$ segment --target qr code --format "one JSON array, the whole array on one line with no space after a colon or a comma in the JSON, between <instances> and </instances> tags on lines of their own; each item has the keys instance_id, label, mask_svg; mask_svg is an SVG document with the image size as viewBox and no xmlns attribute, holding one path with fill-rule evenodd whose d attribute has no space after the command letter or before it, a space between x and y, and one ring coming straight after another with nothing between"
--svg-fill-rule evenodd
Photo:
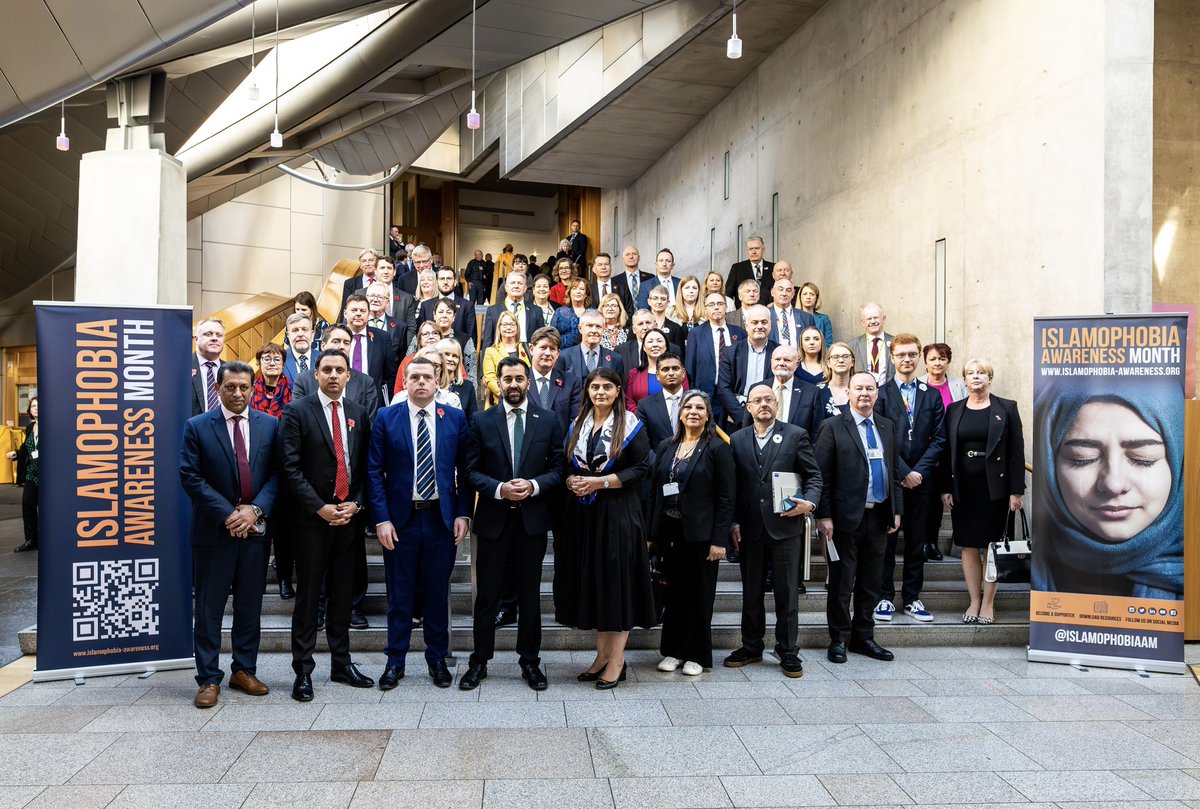
<instances>
[{"instance_id":1,"label":"qr code","mask_svg":"<svg viewBox=\"0 0 1200 809\"><path fill-rule=\"evenodd\" d=\"M155 559L76 562L72 567L73 617L72 635L75 642L127 638L146 635L157 635L159 631L159 605L156 598L159 582L159 560Z\"/></svg>"}]
</instances>

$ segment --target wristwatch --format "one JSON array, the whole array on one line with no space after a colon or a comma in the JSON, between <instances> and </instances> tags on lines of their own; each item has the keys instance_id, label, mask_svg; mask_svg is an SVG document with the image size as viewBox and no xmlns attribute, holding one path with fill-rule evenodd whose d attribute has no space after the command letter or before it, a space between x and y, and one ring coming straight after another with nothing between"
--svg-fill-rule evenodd
<instances>
[{"instance_id":1,"label":"wristwatch","mask_svg":"<svg viewBox=\"0 0 1200 809\"><path fill-rule=\"evenodd\" d=\"M607 490L607 489L611 488L610 487L609 477L606 475L603 479L603 488Z\"/></svg>"},{"instance_id":2,"label":"wristwatch","mask_svg":"<svg viewBox=\"0 0 1200 809\"><path fill-rule=\"evenodd\" d=\"M254 504L250 504L253 511L257 519L261 520L264 514L261 508Z\"/></svg>"}]
</instances>

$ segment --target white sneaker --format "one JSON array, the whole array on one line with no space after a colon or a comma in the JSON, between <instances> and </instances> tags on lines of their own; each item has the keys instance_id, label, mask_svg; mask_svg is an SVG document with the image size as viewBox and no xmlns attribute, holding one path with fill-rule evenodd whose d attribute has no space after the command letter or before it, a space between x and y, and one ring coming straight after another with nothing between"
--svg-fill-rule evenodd
<instances>
[{"instance_id":1,"label":"white sneaker","mask_svg":"<svg viewBox=\"0 0 1200 809\"><path fill-rule=\"evenodd\" d=\"M875 621L890 622L896 610L894 605L891 601L884 599L879 602L874 611L873 616Z\"/></svg>"},{"instance_id":2,"label":"white sneaker","mask_svg":"<svg viewBox=\"0 0 1200 809\"><path fill-rule=\"evenodd\" d=\"M663 658L663 659L657 666L657 670L664 672L673 672L677 670L683 661L677 658L667 656Z\"/></svg>"},{"instance_id":3,"label":"white sneaker","mask_svg":"<svg viewBox=\"0 0 1200 809\"><path fill-rule=\"evenodd\" d=\"M904 612L919 622L933 622L934 618L930 612L926 609L920 600L916 600L905 606Z\"/></svg>"},{"instance_id":4,"label":"white sneaker","mask_svg":"<svg viewBox=\"0 0 1200 809\"><path fill-rule=\"evenodd\" d=\"M703 673L703 667L698 663L691 661L686 661L682 667L682 674L689 676L697 676Z\"/></svg>"}]
</instances>

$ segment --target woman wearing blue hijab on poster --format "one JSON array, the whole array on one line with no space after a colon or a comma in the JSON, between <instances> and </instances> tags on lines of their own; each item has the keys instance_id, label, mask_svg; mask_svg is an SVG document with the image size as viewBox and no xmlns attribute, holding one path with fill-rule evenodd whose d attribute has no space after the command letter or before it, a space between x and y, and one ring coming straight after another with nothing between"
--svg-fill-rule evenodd
<instances>
[{"instance_id":1,"label":"woman wearing blue hijab on poster","mask_svg":"<svg viewBox=\"0 0 1200 809\"><path fill-rule=\"evenodd\" d=\"M1040 513L1036 531L1032 584L1033 590L1173 600L1183 597L1183 455L1184 415L1178 381L1150 379L1129 380L1120 393L1112 393L1113 379L1100 380L1061 380L1043 389L1035 404L1040 464L1034 475L1035 507Z\"/></svg>"}]
</instances>

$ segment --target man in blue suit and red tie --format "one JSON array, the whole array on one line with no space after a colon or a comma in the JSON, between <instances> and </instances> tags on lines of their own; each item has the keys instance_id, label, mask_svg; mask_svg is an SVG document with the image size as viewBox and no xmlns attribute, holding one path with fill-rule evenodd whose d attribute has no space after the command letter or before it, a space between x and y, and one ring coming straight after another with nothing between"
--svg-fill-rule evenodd
<instances>
[{"instance_id":1,"label":"man in blue suit and red tie","mask_svg":"<svg viewBox=\"0 0 1200 809\"><path fill-rule=\"evenodd\" d=\"M255 677L261 629L260 616L270 547L265 520L274 505L278 483L273 460L277 425L276 419L248 407L253 390L253 369L242 361L222 364L215 374L219 406L189 420L184 427L180 464L181 482L193 504L191 539L193 554L193 584L195 604L194 649L199 690L193 702L199 709L216 706L223 676L219 663L222 618L231 589L233 594L232 658L230 687L258 697L268 693L268 687Z\"/></svg>"},{"instance_id":2,"label":"man in blue suit and red tie","mask_svg":"<svg viewBox=\"0 0 1200 809\"><path fill-rule=\"evenodd\" d=\"M422 596L425 655L430 676L438 687L447 688L454 682L445 662L449 649L449 580L457 550L469 530L470 501L467 495L467 455L470 433L462 410L435 404L437 369L429 359L417 356L407 366L404 381L409 400L379 411L374 424L368 456L368 498L377 536L383 548L388 606L387 664L379 682L381 690L392 690L403 676L411 638L414 592Z\"/></svg>"}]
</instances>

